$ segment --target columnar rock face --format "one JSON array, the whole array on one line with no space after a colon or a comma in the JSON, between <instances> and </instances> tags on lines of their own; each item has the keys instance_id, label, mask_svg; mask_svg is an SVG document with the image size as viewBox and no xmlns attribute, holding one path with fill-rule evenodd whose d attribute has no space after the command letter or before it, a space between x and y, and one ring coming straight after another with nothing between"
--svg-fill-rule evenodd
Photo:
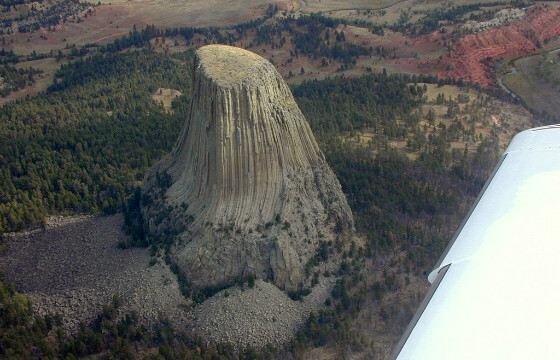
<instances>
[{"instance_id":1,"label":"columnar rock face","mask_svg":"<svg viewBox=\"0 0 560 360\"><path fill-rule=\"evenodd\" d=\"M251 276L271 280L281 289L295 290L309 284L310 264L322 242L346 240L353 227L352 215L335 175L328 166L305 119L294 100L288 87L270 62L249 51L223 45L209 45L197 50L194 65L193 96L181 135L173 151L151 169L144 182L142 211L149 228L150 235L170 244L170 259L195 288L221 288Z\"/></svg>"}]
</instances>

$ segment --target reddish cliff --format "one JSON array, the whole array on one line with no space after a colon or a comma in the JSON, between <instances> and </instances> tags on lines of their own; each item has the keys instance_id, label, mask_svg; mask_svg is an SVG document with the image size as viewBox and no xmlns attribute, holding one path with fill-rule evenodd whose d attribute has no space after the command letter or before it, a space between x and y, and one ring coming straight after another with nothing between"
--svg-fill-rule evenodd
<instances>
[{"instance_id":1,"label":"reddish cliff","mask_svg":"<svg viewBox=\"0 0 560 360\"><path fill-rule=\"evenodd\" d=\"M526 18L520 21L474 34L467 35L454 44L450 55L440 60L439 64L442 68L437 75L441 77L449 77L479 84L484 87L495 86L495 77L488 68L490 64L501 59L532 54L547 40L560 35L560 9L540 5L528 9Z\"/></svg>"}]
</instances>

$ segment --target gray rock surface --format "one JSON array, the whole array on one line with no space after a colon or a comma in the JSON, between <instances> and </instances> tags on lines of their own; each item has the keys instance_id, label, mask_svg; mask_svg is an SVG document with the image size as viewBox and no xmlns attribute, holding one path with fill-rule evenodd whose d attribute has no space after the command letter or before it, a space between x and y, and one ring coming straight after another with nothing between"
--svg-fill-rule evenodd
<instances>
[{"instance_id":1,"label":"gray rock surface","mask_svg":"<svg viewBox=\"0 0 560 360\"><path fill-rule=\"evenodd\" d=\"M121 230L123 223L122 215L105 217L77 217L57 222L45 230L22 233L8 238L7 249L0 256L0 272L4 274L8 281L16 285L17 290L24 292L31 298L34 310L39 314L62 314L64 326L71 331L78 329L79 323L92 321L101 311L104 305L111 303L114 295L121 299L123 312L133 311L137 313L141 322L147 325L157 322L162 318L167 318L180 325L184 325L186 318L185 308L191 303L180 294L176 277L162 261L150 266L150 256L147 249L119 249L117 244L127 236Z\"/></svg>"},{"instance_id":2,"label":"gray rock surface","mask_svg":"<svg viewBox=\"0 0 560 360\"><path fill-rule=\"evenodd\" d=\"M316 286L312 292L301 301L295 301L290 298L273 284L258 279L253 288L246 287L242 288L236 286L219 292L199 306L194 309L192 325L193 330L199 337L213 343L229 343L240 349L249 347L258 348L268 345L282 345L290 341L312 312L322 305L330 293L334 280L333 278L325 280Z\"/></svg>"},{"instance_id":3,"label":"gray rock surface","mask_svg":"<svg viewBox=\"0 0 560 360\"><path fill-rule=\"evenodd\" d=\"M122 230L123 220L121 215L106 217L84 217L58 218L44 230L14 234L7 239L7 248L0 255L0 272L4 273L7 280L31 298L34 311L41 315L62 314L64 327L72 332L77 330L80 324L92 321L102 310L103 306L111 303L114 295L118 296L122 304L120 308L121 314L132 311L138 314L139 321L148 327L163 319L169 320L179 332L186 330L213 344L228 343L239 349L247 347L260 348L267 345L282 345L291 340L311 312L321 307L329 295L336 277L321 277L311 293L299 301L294 301L272 283L256 280L252 289L246 282L243 287L235 286L222 290L197 306L180 294L176 277L160 258L157 263L150 266L150 255L147 249L118 249L118 243L127 237ZM322 263L321 272L333 272L334 268Z\"/></svg>"},{"instance_id":4,"label":"gray rock surface","mask_svg":"<svg viewBox=\"0 0 560 360\"><path fill-rule=\"evenodd\" d=\"M323 241L344 241L353 228L352 215L338 181L326 162L303 115L294 100L290 90L272 64L256 54L237 48L219 45L201 47L196 53L192 103L180 137L173 151L151 169L144 182L143 214L149 225L150 235L173 243L171 258L195 288L222 288L249 276L270 280L282 290L293 290L309 286L311 273L308 264Z\"/></svg>"}]
</instances>

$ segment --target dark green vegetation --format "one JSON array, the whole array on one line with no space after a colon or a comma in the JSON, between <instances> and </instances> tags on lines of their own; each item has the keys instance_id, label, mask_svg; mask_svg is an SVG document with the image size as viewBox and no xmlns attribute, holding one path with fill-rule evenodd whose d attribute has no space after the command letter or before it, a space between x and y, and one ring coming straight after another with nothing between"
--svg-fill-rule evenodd
<instances>
[{"instance_id":1,"label":"dark green vegetation","mask_svg":"<svg viewBox=\"0 0 560 360\"><path fill-rule=\"evenodd\" d=\"M10 65L4 65L0 67L0 78L2 79L0 82L0 96L4 97L8 95L12 92L23 88L34 83L36 74L40 73L40 71L34 68L20 69L14 67Z\"/></svg>"},{"instance_id":2,"label":"dark green vegetation","mask_svg":"<svg viewBox=\"0 0 560 360\"><path fill-rule=\"evenodd\" d=\"M320 137L338 134L342 131L350 131L368 128L382 129L388 137L401 137L405 135L405 127L400 126L396 120L407 116L423 102L423 88L415 86L407 86L412 77L381 73L351 80L335 79L307 82L293 89L293 93L311 125L315 134Z\"/></svg>"},{"instance_id":3,"label":"dark green vegetation","mask_svg":"<svg viewBox=\"0 0 560 360\"><path fill-rule=\"evenodd\" d=\"M272 48L283 46L290 38L294 45L294 56L303 55L338 61L348 64L353 62L357 56L370 55L374 52L373 48L352 44L346 41L344 32L334 30L339 25L348 23L342 20L333 19L316 14L301 16L296 19L289 17L283 19L273 24L266 24L262 25L256 29L256 35L254 43L250 47L266 44L272 44Z\"/></svg>"},{"instance_id":4,"label":"dark green vegetation","mask_svg":"<svg viewBox=\"0 0 560 360\"><path fill-rule=\"evenodd\" d=\"M0 49L0 64L4 64L17 63L19 59L19 57L12 51L8 51L4 49Z\"/></svg>"},{"instance_id":5,"label":"dark green vegetation","mask_svg":"<svg viewBox=\"0 0 560 360\"><path fill-rule=\"evenodd\" d=\"M33 315L30 301L24 296L15 292L16 291L0 279L0 357L5 358L21 359L37 357L38 353L43 356L52 358L55 352L47 337L48 333L57 325L59 319L49 318L40 318Z\"/></svg>"},{"instance_id":6,"label":"dark green vegetation","mask_svg":"<svg viewBox=\"0 0 560 360\"><path fill-rule=\"evenodd\" d=\"M0 113L0 206L0 232L20 230L25 227L40 225L46 213L114 212L120 210L123 201L151 163L169 151L176 138L184 105L179 100L175 113L169 114L149 97L159 87L168 87L188 92L189 67L159 55L146 52L131 52L126 54L98 56L63 67L57 74L57 80L48 93L31 99L6 105Z\"/></svg>"}]
</instances>

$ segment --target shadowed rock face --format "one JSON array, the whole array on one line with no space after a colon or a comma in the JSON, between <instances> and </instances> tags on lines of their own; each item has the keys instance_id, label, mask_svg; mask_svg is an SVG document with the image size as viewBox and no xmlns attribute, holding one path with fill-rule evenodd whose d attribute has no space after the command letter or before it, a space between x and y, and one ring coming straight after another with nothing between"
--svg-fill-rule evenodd
<instances>
[{"instance_id":1,"label":"shadowed rock face","mask_svg":"<svg viewBox=\"0 0 560 360\"><path fill-rule=\"evenodd\" d=\"M223 45L209 45L197 50L194 66L193 99L181 134L173 151L153 167L146 177L144 187L143 213L151 235L172 243L171 259L195 288L225 287L237 280L252 276L271 280L282 289L293 290L308 284L310 271L305 266L315 255L322 241L345 239L353 227L352 215L335 175L328 166L305 119L294 100L288 87L270 62L249 51Z\"/></svg>"}]
</instances>

